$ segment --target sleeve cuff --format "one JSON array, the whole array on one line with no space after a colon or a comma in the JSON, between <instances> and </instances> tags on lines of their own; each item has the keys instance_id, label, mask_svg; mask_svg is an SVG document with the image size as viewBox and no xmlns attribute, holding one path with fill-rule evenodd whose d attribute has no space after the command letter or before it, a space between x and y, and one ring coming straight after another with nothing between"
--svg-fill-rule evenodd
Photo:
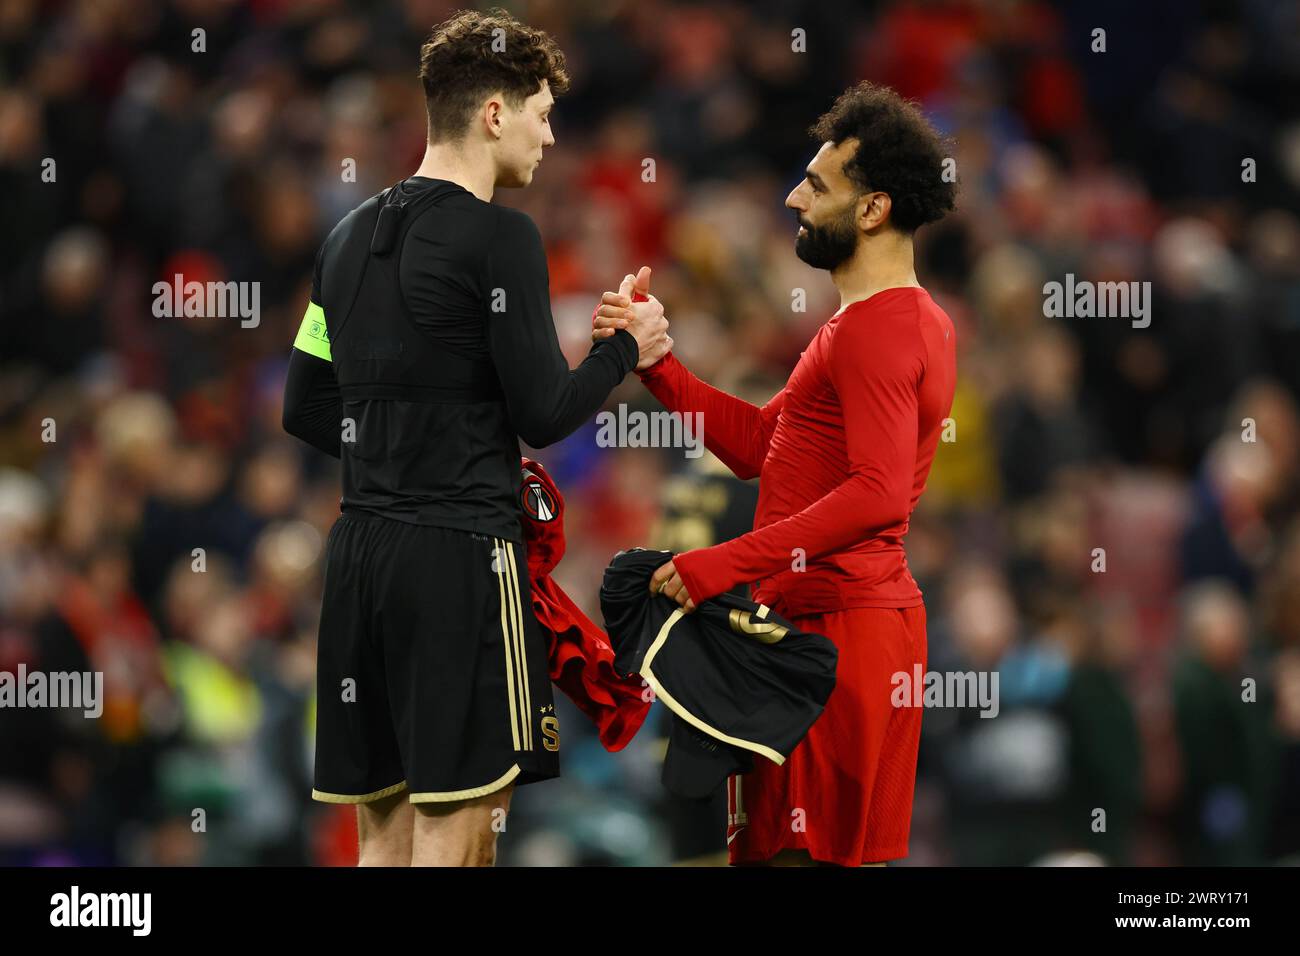
<instances>
[{"instance_id":1,"label":"sleeve cuff","mask_svg":"<svg viewBox=\"0 0 1300 956\"><path fill-rule=\"evenodd\" d=\"M646 384L657 381L663 378L677 361L671 352L667 352L664 356L647 368L636 371L637 376Z\"/></svg>"},{"instance_id":2,"label":"sleeve cuff","mask_svg":"<svg viewBox=\"0 0 1300 956\"><path fill-rule=\"evenodd\" d=\"M702 602L725 592L739 583L737 579L724 543L675 555L673 559L674 566L681 578L691 599L698 605Z\"/></svg>"},{"instance_id":3,"label":"sleeve cuff","mask_svg":"<svg viewBox=\"0 0 1300 956\"><path fill-rule=\"evenodd\" d=\"M635 338L625 330L617 330L614 336L596 342L592 348L592 354L607 347L616 356L625 375L634 369L637 363L639 351Z\"/></svg>"}]
</instances>

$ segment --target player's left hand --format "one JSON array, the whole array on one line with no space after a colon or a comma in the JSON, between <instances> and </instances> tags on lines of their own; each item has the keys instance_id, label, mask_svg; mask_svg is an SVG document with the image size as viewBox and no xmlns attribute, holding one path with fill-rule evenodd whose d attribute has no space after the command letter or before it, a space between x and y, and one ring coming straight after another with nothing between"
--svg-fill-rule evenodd
<instances>
[{"instance_id":1,"label":"player's left hand","mask_svg":"<svg viewBox=\"0 0 1300 956\"><path fill-rule=\"evenodd\" d=\"M671 560L656 570L651 578L649 587L652 594L661 594L674 600L684 609L685 613L689 613L695 610L696 605L690 596L682 579L676 570Z\"/></svg>"}]
</instances>

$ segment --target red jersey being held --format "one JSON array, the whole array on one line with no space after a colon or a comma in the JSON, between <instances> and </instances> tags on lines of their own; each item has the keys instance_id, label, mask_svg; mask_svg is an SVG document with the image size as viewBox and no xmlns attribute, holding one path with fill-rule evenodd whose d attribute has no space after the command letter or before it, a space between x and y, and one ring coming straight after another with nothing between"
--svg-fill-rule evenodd
<instances>
[{"instance_id":1,"label":"red jersey being held","mask_svg":"<svg viewBox=\"0 0 1300 956\"><path fill-rule=\"evenodd\" d=\"M678 555L673 561L692 599L698 603L743 582L758 584L753 598L791 616L859 607L911 607L922 603L921 594L907 567L903 543L910 515L923 491L944 423L950 411L956 379L955 338L952 322L923 288L889 288L843 308L821 327L798 362L785 388L760 409L699 381L670 354L639 375L648 388L670 411L703 412L704 444L741 478L761 477L754 531L728 542Z\"/></svg>"}]
</instances>

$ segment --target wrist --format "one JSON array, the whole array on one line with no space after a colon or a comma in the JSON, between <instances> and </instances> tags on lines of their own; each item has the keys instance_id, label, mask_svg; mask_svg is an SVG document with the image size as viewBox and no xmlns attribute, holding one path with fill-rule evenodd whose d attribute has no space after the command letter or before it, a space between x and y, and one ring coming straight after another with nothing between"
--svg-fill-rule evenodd
<instances>
[{"instance_id":1,"label":"wrist","mask_svg":"<svg viewBox=\"0 0 1300 956\"><path fill-rule=\"evenodd\" d=\"M667 351L661 356L643 368L638 366L635 369L636 374L644 381L647 377L654 378L665 372L674 359L671 351Z\"/></svg>"},{"instance_id":2,"label":"wrist","mask_svg":"<svg viewBox=\"0 0 1300 956\"><path fill-rule=\"evenodd\" d=\"M731 580L733 573L724 543L675 555L673 559L674 568L681 577L690 597L697 605L728 590L738 582Z\"/></svg>"},{"instance_id":3,"label":"wrist","mask_svg":"<svg viewBox=\"0 0 1300 956\"><path fill-rule=\"evenodd\" d=\"M611 349L620 356L626 367L626 371L634 370L639 360L639 346L634 337L628 331L619 329L612 336L598 340L593 347L593 351L605 346Z\"/></svg>"}]
</instances>

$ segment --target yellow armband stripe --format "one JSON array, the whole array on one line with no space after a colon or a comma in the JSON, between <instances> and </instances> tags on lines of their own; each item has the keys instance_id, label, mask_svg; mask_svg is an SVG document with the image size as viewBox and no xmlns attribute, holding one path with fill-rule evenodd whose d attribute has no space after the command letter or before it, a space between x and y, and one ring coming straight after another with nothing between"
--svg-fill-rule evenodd
<instances>
[{"instance_id":1,"label":"yellow armband stripe","mask_svg":"<svg viewBox=\"0 0 1300 956\"><path fill-rule=\"evenodd\" d=\"M327 361L332 360L324 312L321 306L315 303L309 303L293 345L297 349Z\"/></svg>"}]
</instances>

